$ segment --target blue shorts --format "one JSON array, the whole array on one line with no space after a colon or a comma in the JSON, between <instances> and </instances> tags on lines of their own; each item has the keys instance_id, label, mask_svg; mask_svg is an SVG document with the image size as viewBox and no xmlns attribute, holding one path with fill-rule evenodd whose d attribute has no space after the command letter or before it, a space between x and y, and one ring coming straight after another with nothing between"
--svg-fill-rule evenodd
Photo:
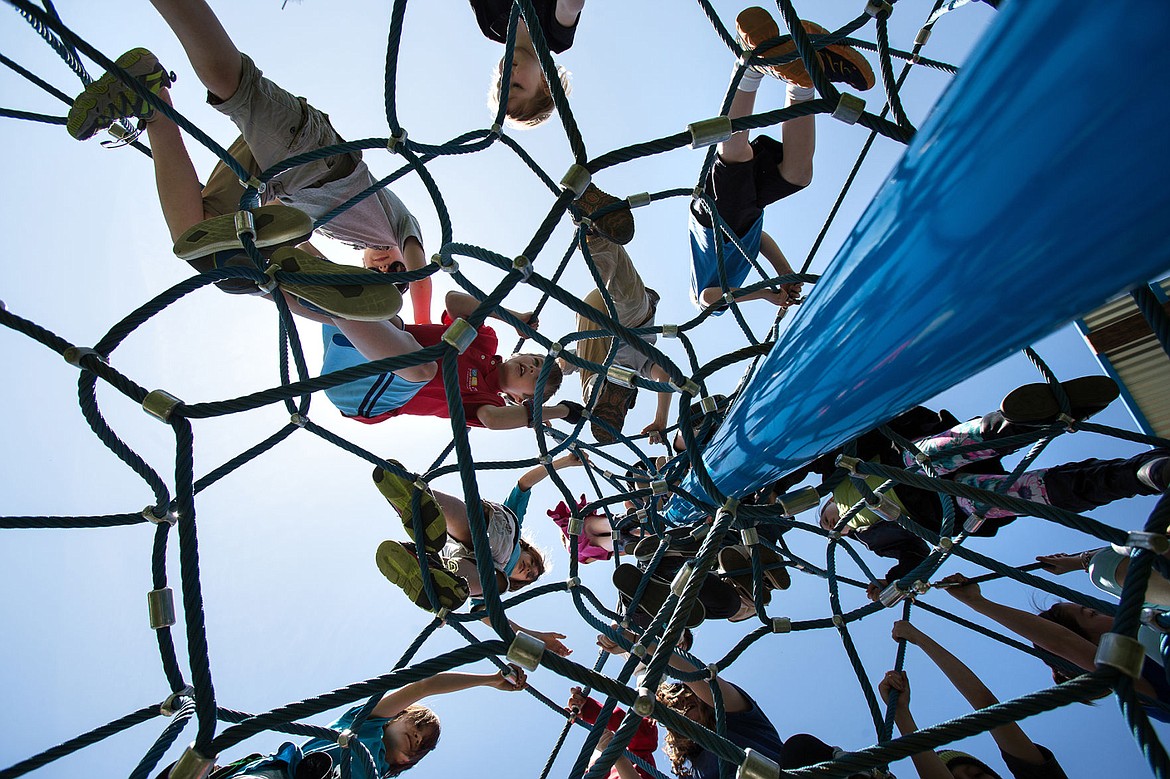
<instances>
[{"instance_id":1,"label":"blue shorts","mask_svg":"<svg viewBox=\"0 0 1170 779\"><path fill-rule=\"evenodd\" d=\"M721 241L728 288L735 288L743 285L752 269L748 256L754 259L759 256L763 222L762 213L738 241L749 256L743 254L721 235L717 235L713 229L702 225L692 216L690 220L691 260L691 288L692 302L701 308L699 297L705 289L720 286L715 241Z\"/></svg>"},{"instance_id":2,"label":"blue shorts","mask_svg":"<svg viewBox=\"0 0 1170 779\"><path fill-rule=\"evenodd\" d=\"M427 382L413 382L389 372L366 377L327 389L325 393L329 400L346 416L372 418L400 408L413 398ZM322 331L325 349L322 370L323 375L370 362L353 345L335 325L322 325Z\"/></svg>"}]
</instances>

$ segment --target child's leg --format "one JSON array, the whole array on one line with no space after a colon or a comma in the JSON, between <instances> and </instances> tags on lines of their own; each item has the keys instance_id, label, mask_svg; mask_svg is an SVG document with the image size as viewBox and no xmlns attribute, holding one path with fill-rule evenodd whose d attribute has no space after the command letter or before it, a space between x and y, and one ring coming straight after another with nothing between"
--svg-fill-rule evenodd
<instances>
[{"instance_id":1,"label":"child's leg","mask_svg":"<svg viewBox=\"0 0 1170 779\"><path fill-rule=\"evenodd\" d=\"M202 0L152 0L152 4L171 28L182 45L197 76L210 93L221 100L229 100L239 87L242 68L241 53L236 47L211 8Z\"/></svg>"},{"instance_id":2,"label":"child's leg","mask_svg":"<svg viewBox=\"0 0 1170 779\"><path fill-rule=\"evenodd\" d=\"M785 121L782 125L782 139L784 155L779 167L780 175L791 184L803 187L811 183L813 172L813 157L815 149L815 115L808 115ZM811 91L790 84L787 89L786 108L816 96Z\"/></svg>"},{"instance_id":3,"label":"child's leg","mask_svg":"<svg viewBox=\"0 0 1170 779\"><path fill-rule=\"evenodd\" d=\"M392 320L369 322L353 321L336 318L326 323L335 325L362 355L370 361L409 354L422 348L416 339L402 327L400 318ZM392 371L396 375L412 382L428 382L437 375L437 366L434 361ZM309 316L312 312L297 304L297 313L320 322L319 315Z\"/></svg>"},{"instance_id":4,"label":"child's leg","mask_svg":"<svg viewBox=\"0 0 1170 779\"><path fill-rule=\"evenodd\" d=\"M460 498L442 492L432 491L446 518L448 535L468 548L472 547L472 538L466 505Z\"/></svg>"},{"instance_id":5,"label":"child's leg","mask_svg":"<svg viewBox=\"0 0 1170 779\"><path fill-rule=\"evenodd\" d=\"M621 246L599 235L588 235L587 242L591 256L598 270L606 289L614 303L618 321L626 327L638 327L645 322L650 312L650 303L643 280L638 273L625 249Z\"/></svg>"},{"instance_id":6,"label":"child's leg","mask_svg":"<svg viewBox=\"0 0 1170 779\"><path fill-rule=\"evenodd\" d=\"M718 155L725 163L745 162L753 159L753 151L750 144L749 131L743 130L734 133L728 140L720 143L718 147ZM748 91L740 89L736 91L729 109L728 116L732 120L753 114L756 95L756 90Z\"/></svg>"},{"instance_id":7,"label":"child's leg","mask_svg":"<svg viewBox=\"0 0 1170 779\"><path fill-rule=\"evenodd\" d=\"M150 142L159 200L172 240L176 239L191 227L205 219L201 185L177 125L160 114L155 114L154 118L146 124L146 133ZM162 89L158 96L170 106L171 102L167 89Z\"/></svg>"}]
</instances>

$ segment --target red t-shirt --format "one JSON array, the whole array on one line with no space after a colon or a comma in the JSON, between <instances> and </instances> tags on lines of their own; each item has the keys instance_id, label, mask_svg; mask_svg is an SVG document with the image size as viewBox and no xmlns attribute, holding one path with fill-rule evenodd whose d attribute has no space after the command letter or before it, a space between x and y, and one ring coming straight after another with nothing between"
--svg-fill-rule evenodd
<instances>
[{"instance_id":1,"label":"red t-shirt","mask_svg":"<svg viewBox=\"0 0 1170 779\"><path fill-rule=\"evenodd\" d=\"M654 752L658 744L658 729L653 720L643 718L639 724L627 747L628 751L652 766L655 766ZM589 724L594 724L601 712L601 706L595 699L587 698L580 715ZM625 715L624 711L616 706L607 724L607 730L616 731ZM635 766L635 771L644 779L652 779L650 775L639 767ZM616 768L611 768L606 779L620 779Z\"/></svg>"},{"instance_id":2,"label":"red t-shirt","mask_svg":"<svg viewBox=\"0 0 1170 779\"><path fill-rule=\"evenodd\" d=\"M466 421L469 426L484 427L478 418L478 412L481 407L506 405L500 394L498 371L502 358L497 355L498 339L494 329L482 324L475 340L457 359L457 373ZM402 414L450 418L443 379L443 362L438 360L439 369L435 377L422 387L414 397L401 407L364 421L377 422ZM419 325L405 325L405 329L425 348L440 343L452 320L445 311L441 324Z\"/></svg>"}]
</instances>

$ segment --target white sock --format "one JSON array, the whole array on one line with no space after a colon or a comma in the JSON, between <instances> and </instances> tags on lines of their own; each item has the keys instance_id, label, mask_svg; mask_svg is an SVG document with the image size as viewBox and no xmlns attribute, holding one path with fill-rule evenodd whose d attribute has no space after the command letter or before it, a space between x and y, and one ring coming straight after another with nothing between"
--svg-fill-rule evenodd
<instances>
[{"instance_id":1,"label":"white sock","mask_svg":"<svg viewBox=\"0 0 1170 779\"><path fill-rule=\"evenodd\" d=\"M764 73L749 69L744 73L737 90L750 93L757 91L763 78Z\"/></svg>"},{"instance_id":2,"label":"white sock","mask_svg":"<svg viewBox=\"0 0 1170 779\"><path fill-rule=\"evenodd\" d=\"M788 83L787 88L787 95L789 104L808 101L814 99L816 95L814 87L803 87L793 83Z\"/></svg>"}]
</instances>

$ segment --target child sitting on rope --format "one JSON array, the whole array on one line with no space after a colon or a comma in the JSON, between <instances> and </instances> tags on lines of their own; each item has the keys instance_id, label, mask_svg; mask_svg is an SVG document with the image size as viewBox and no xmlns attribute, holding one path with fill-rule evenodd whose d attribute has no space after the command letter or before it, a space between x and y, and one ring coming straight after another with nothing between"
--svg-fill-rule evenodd
<instances>
[{"instance_id":1,"label":"child sitting on rope","mask_svg":"<svg viewBox=\"0 0 1170 779\"><path fill-rule=\"evenodd\" d=\"M969 667L943 647L908 621L899 619L893 624L892 637L895 641L904 640L918 647L935 664L976 711L999 703L995 695ZM1050 750L1031 741L1018 723L1011 722L989 730L1006 766L1016 779L1068 779L1066 774ZM998 779L998 775L979 760L965 753L952 750L936 752L928 750L911 756L920 779L963 779L975 775L964 767L981 769L987 777ZM910 689L906 672L889 671L879 685L879 693L883 703L889 703L890 693L899 692L894 719L900 733L907 735L918 731L909 707Z\"/></svg>"},{"instance_id":2,"label":"child sitting on rope","mask_svg":"<svg viewBox=\"0 0 1170 779\"><path fill-rule=\"evenodd\" d=\"M526 689L526 673L513 664L507 673L478 674L445 672L406 685L383 696L358 728L353 725L364 704L354 706L328 727L338 731L352 731L373 759L374 773L369 773L366 762L353 754L354 746L344 749L334 741L314 739L299 747L289 742L284 743L276 753L268 756L252 755L226 767L237 769L228 773L215 773L216 777L243 779L330 779L339 775L341 761L348 757L350 779L379 779L396 776L411 768L436 747L440 734L440 720L432 710L417 703L424 698L484 686L506 691L520 691ZM166 779L171 771L169 767L157 779Z\"/></svg>"},{"instance_id":3,"label":"child sitting on rope","mask_svg":"<svg viewBox=\"0 0 1170 779\"><path fill-rule=\"evenodd\" d=\"M785 769L801 768L832 759L837 750L810 734L797 734L784 741L759 705L741 688L725 679L721 673L714 677L722 699L726 720L725 738L740 748L749 748ZM662 705L710 730L715 731L715 701L711 682L705 676L695 681L660 684L656 699ZM673 772L678 776L690 779L717 779L720 775L720 759L702 745L667 727L664 750L671 762ZM603 650L618 655L626 654L619 644L608 636L602 634L597 637L598 646ZM693 673L702 670L673 652L669 664L678 671ZM684 651L690 650L690 633L685 631L677 647Z\"/></svg>"},{"instance_id":4,"label":"child sitting on rope","mask_svg":"<svg viewBox=\"0 0 1170 779\"><path fill-rule=\"evenodd\" d=\"M412 508L413 495L418 492L426 562L434 584L439 608L458 609L470 596L479 600L483 592L482 573L477 566L467 505L457 497L433 490L421 482L409 479L391 470L376 468L373 473L374 482L383 496L397 512L411 541L416 542L416 525ZM548 566L546 555L521 534L532 488L549 474L542 465L526 472L503 503L483 500L482 504L488 542L497 589L501 592L515 591L531 584L543 575ZM437 611L426 595L422 567L416 553L417 544L386 540L377 548L376 561L382 574L405 593L420 608ZM559 640L565 637L558 633L523 630L541 640L553 651L563 656L570 652ZM576 457L566 456L553 461L552 468L572 467L581 463ZM391 460L393 467L406 473L401 463ZM511 623L514 630L522 630L517 624Z\"/></svg>"},{"instance_id":5,"label":"child sitting on rope","mask_svg":"<svg viewBox=\"0 0 1170 779\"><path fill-rule=\"evenodd\" d=\"M701 308L722 304L725 293L734 293L744 282L761 252L778 277L794 273L778 244L763 229L764 208L807 187L812 179L815 142L815 116L810 114L782 122L782 143L763 134L750 141L748 130L741 130L719 145L718 153L704 183L705 192L713 203L715 214L710 213L711 203L701 198L691 203L689 226L691 239L691 290L693 302ZM751 115L762 76L766 73L788 82L786 107L815 98L815 90L800 58L784 65L753 68L744 73L730 106L728 117L733 120ZM830 81L844 82L858 90L868 90L875 83L871 68L861 55L848 45L836 44L820 49L816 55ZM767 10L752 6L740 13L735 22L743 50L750 51L781 33ZM738 301L764 299L784 308L799 300L801 285L795 282L781 285L777 291L765 289L739 297ZM795 51L795 45L790 42L759 53L764 57L778 57ZM804 21L804 30L815 35L827 32L815 23ZM726 276L726 287L720 279L720 252Z\"/></svg>"},{"instance_id":6,"label":"child sitting on rope","mask_svg":"<svg viewBox=\"0 0 1170 779\"><path fill-rule=\"evenodd\" d=\"M656 767L654 753L658 745L658 728L653 719L642 718L626 747L626 751L632 754L653 768ZM595 725L603 707L595 699L586 696L582 688L573 686L566 709L590 725ZM651 774L641 768L636 766L623 754L612 765L605 779L652 779ZM606 728L598 742L595 752L599 753L605 749L627 713L622 708L616 706L606 724Z\"/></svg>"},{"instance_id":7,"label":"child sitting on rope","mask_svg":"<svg viewBox=\"0 0 1170 779\"><path fill-rule=\"evenodd\" d=\"M539 126L552 115L554 104L534 47L529 29L522 16L518 19L507 104L505 112L510 125L529 128ZM550 52L556 55L571 48L585 0L531 0ZM470 0L482 33L489 39L502 44L506 43L510 15L513 10L513 0ZM493 114L498 110L502 89L504 59L502 57L495 69L488 95L488 104ZM570 92L569 72L558 64L557 74L566 95Z\"/></svg>"},{"instance_id":8,"label":"child sitting on rope","mask_svg":"<svg viewBox=\"0 0 1170 779\"><path fill-rule=\"evenodd\" d=\"M227 150L253 176L290 157L344 142L322 112L265 78L249 57L240 52L204 0L151 0L184 47L195 73L208 91L208 102L235 123L242 134ZM176 124L156 113L146 101L109 72L85 88L69 112L67 130L82 141L120 119L136 118L143 122L150 142L161 203L178 254L200 272L242 264L234 220L244 189L235 175L220 161L204 187L200 185ZM376 183L358 150L299 165L272 178L262 196L302 211L308 218L285 209L261 209L256 215L257 247L273 247L307 240L313 222ZM419 225L400 199L383 187L323 225L321 231L362 251L364 267L382 272L414 271L427 266ZM122 55L116 63L168 104L166 89L174 79L149 51L139 48ZM302 250L286 249L277 267L290 272L345 273L356 269L315 260L307 243ZM415 323L431 322L431 281L429 276L409 283ZM255 293L257 286L248 279L229 279L218 284L229 292ZM367 296L390 287L342 287L345 296Z\"/></svg>"},{"instance_id":9,"label":"child sitting on rope","mask_svg":"<svg viewBox=\"0 0 1170 779\"><path fill-rule=\"evenodd\" d=\"M951 413L916 407L890 421L890 430L911 441L928 457L935 471L948 480L1030 501L1078 512L1127 498L1162 493L1170 476L1170 452L1156 448L1127 459L1089 460L1027 471L1005 489L1007 473L998 459L1018 447L996 450L994 441L1046 427L1056 422L1061 409L1048 383L1023 385L1006 395L999 409L959 425ZM853 517L842 532L851 533L878 554L900 560L886 579L870 585L868 594L875 598L893 575L903 576L925 558L924 548L890 526L882 526L877 533L866 531L884 523L881 515L865 507ZM877 429L858 437L854 445L833 450L773 484L774 492L783 493L813 473L821 475L823 484L837 473L836 457L853 449L857 458L910 469L918 466L912 454L903 451ZM1106 408L1118 395L1117 385L1106 376L1088 376L1061 383L1074 420L1080 421ZM892 506L932 532L940 532L943 515L938 494L905 484L885 492ZM959 524L969 515L975 524L967 531L974 535L991 536L1018 516L1015 512L965 497L956 497ZM835 485L831 502L821 507L820 524L826 529L835 529L844 513L864 498L851 479L847 478ZM988 443L986 448L950 455L948 450L976 443ZM866 483L875 490L885 479L868 475Z\"/></svg>"}]
</instances>

